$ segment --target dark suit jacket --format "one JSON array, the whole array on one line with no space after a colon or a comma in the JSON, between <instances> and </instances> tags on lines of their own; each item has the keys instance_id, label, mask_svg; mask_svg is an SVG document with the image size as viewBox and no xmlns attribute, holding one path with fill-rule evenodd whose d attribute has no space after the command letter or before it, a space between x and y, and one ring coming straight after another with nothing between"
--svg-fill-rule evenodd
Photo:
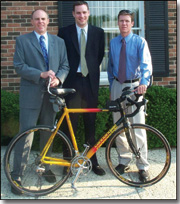
<instances>
[{"instance_id":1,"label":"dark suit jacket","mask_svg":"<svg viewBox=\"0 0 180 204\"><path fill-rule=\"evenodd\" d=\"M86 52L85 56L89 73L89 75L91 86L93 93L96 97L98 96L99 82L100 73L100 69L99 67L102 61L104 54L104 30L100 28L90 25L88 25L88 32L86 48ZM64 39L66 45L69 64L70 68L70 71L65 81L63 86L67 88L72 88L73 84L80 61L80 54L78 40L76 26L75 24L62 28L59 29L58 36Z\"/></svg>"}]
</instances>

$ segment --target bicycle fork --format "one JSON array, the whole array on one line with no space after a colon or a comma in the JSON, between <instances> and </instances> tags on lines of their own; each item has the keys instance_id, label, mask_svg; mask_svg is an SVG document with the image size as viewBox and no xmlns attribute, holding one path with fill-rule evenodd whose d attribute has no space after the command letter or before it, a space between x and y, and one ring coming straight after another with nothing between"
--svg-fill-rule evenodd
<instances>
[{"instance_id":1,"label":"bicycle fork","mask_svg":"<svg viewBox=\"0 0 180 204\"><path fill-rule=\"evenodd\" d=\"M133 142L131 132L132 127L131 126L131 122L130 124L129 120L128 118L124 124L124 128L126 137L131 150L132 150L133 153L136 157L136 159L140 159L140 155L141 157L140 153L140 149L141 148L137 149Z\"/></svg>"}]
</instances>

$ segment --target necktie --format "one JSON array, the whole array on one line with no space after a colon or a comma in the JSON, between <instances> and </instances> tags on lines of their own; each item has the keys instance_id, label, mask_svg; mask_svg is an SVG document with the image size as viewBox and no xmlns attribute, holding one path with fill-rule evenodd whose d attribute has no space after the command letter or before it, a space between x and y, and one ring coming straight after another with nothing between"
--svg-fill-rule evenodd
<instances>
[{"instance_id":1,"label":"necktie","mask_svg":"<svg viewBox=\"0 0 180 204\"><path fill-rule=\"evenodd\" d=\"M122 40L122 45L120 55L119 64L118 79L121 84L126 80L126 43L124 37Z\"/></svg>"},{"instance_id":2,"label":"necktie","mask_svg":"<svg viewBox=\"0 0 180 204\"><path fill-rule=\"evenodd\" d=\"M44 59L46 63L47 71L49 68L49 64L47 51L46 46L44 41L45 37L44 36L40 36L40 45L43 53Z\"/></svg>"},{"instance_id":3,"label":"necktie","mask_svg":"<svg viewBox=\"0 0 180 204\"><path fill-rule=\"evenodd\" d=\"M88 73L88 70L86 61L85 57L86 43L84 32L84 29L81 29L80 45L81 47L81 54L80 59L81 57L81 63L80 61L81 65L81 71L83 75L84 76L86 77Z\"/></svg>"}]
</instances>

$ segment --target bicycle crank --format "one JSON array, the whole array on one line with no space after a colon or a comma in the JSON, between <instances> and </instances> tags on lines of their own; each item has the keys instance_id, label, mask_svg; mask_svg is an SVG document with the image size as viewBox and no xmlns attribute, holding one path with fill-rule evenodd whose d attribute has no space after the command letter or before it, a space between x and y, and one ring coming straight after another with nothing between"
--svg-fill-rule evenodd
<instances>
[{"instance_id":1,"label":"bicycle crank","mask_svg":"<svg viewBox=\"0 0 180 204\"><path fill-rule=\"evenodd\" d=\"M72 161L71 166L71 171L73 175L76 175L74 179L71 184L71 187L76 190L77 190L74 184L75 184L75 183L81 174L82 175L86 175L90 172L92 168L92 164L91 159L90 161L87 157L83 156L79 156L75 157Z\"/></svg>"}]
</instances>

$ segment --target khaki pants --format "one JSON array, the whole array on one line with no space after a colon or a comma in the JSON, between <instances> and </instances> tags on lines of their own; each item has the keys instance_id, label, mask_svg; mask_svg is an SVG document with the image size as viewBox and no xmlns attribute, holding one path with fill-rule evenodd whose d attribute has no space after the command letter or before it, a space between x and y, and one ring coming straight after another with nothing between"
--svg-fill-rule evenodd
<instances>
[{"instance_id":1,"label":"khaki pants","mask_svg":"<svg viewBox=\"0 0 180 204\"><path fill-rule=\"evenodd\" d=\"M137 168L143 170L147 170L149 166L149 164L147 160L147 140L146 131L144 130L136 130L132 136L133 142L134 140L137 147L141 149L141 155L142 159L138 159L136 162ZM130 162L132 157L132 153L130 151L129 146L126 139L125 134L123 134L116 138L117 151L119 156L119 163L127 166L129 162ZM132 87L130 88L136 87L139 85L139 81L132 83L126 83L120 84L118 81L114 80L112 85L111 92L111 100L115 100L121 96L122 92L122 90L126 87ZM141 108L138 114L137 114L133 117L129 118L130 122L133 123L140 123L145 124L145 120L144 107L141 107ZM113 115L113 122L115 123L120 117L120 113L118 112L114 112ZM136 106L134 105L129 107L128 108L125 112L129 114L133 112L136 108ZM125 101L123 105L124 107L126 102L128 101ZM141 96L138 100L142 100Z\"/></svg>"}]
</instances>

